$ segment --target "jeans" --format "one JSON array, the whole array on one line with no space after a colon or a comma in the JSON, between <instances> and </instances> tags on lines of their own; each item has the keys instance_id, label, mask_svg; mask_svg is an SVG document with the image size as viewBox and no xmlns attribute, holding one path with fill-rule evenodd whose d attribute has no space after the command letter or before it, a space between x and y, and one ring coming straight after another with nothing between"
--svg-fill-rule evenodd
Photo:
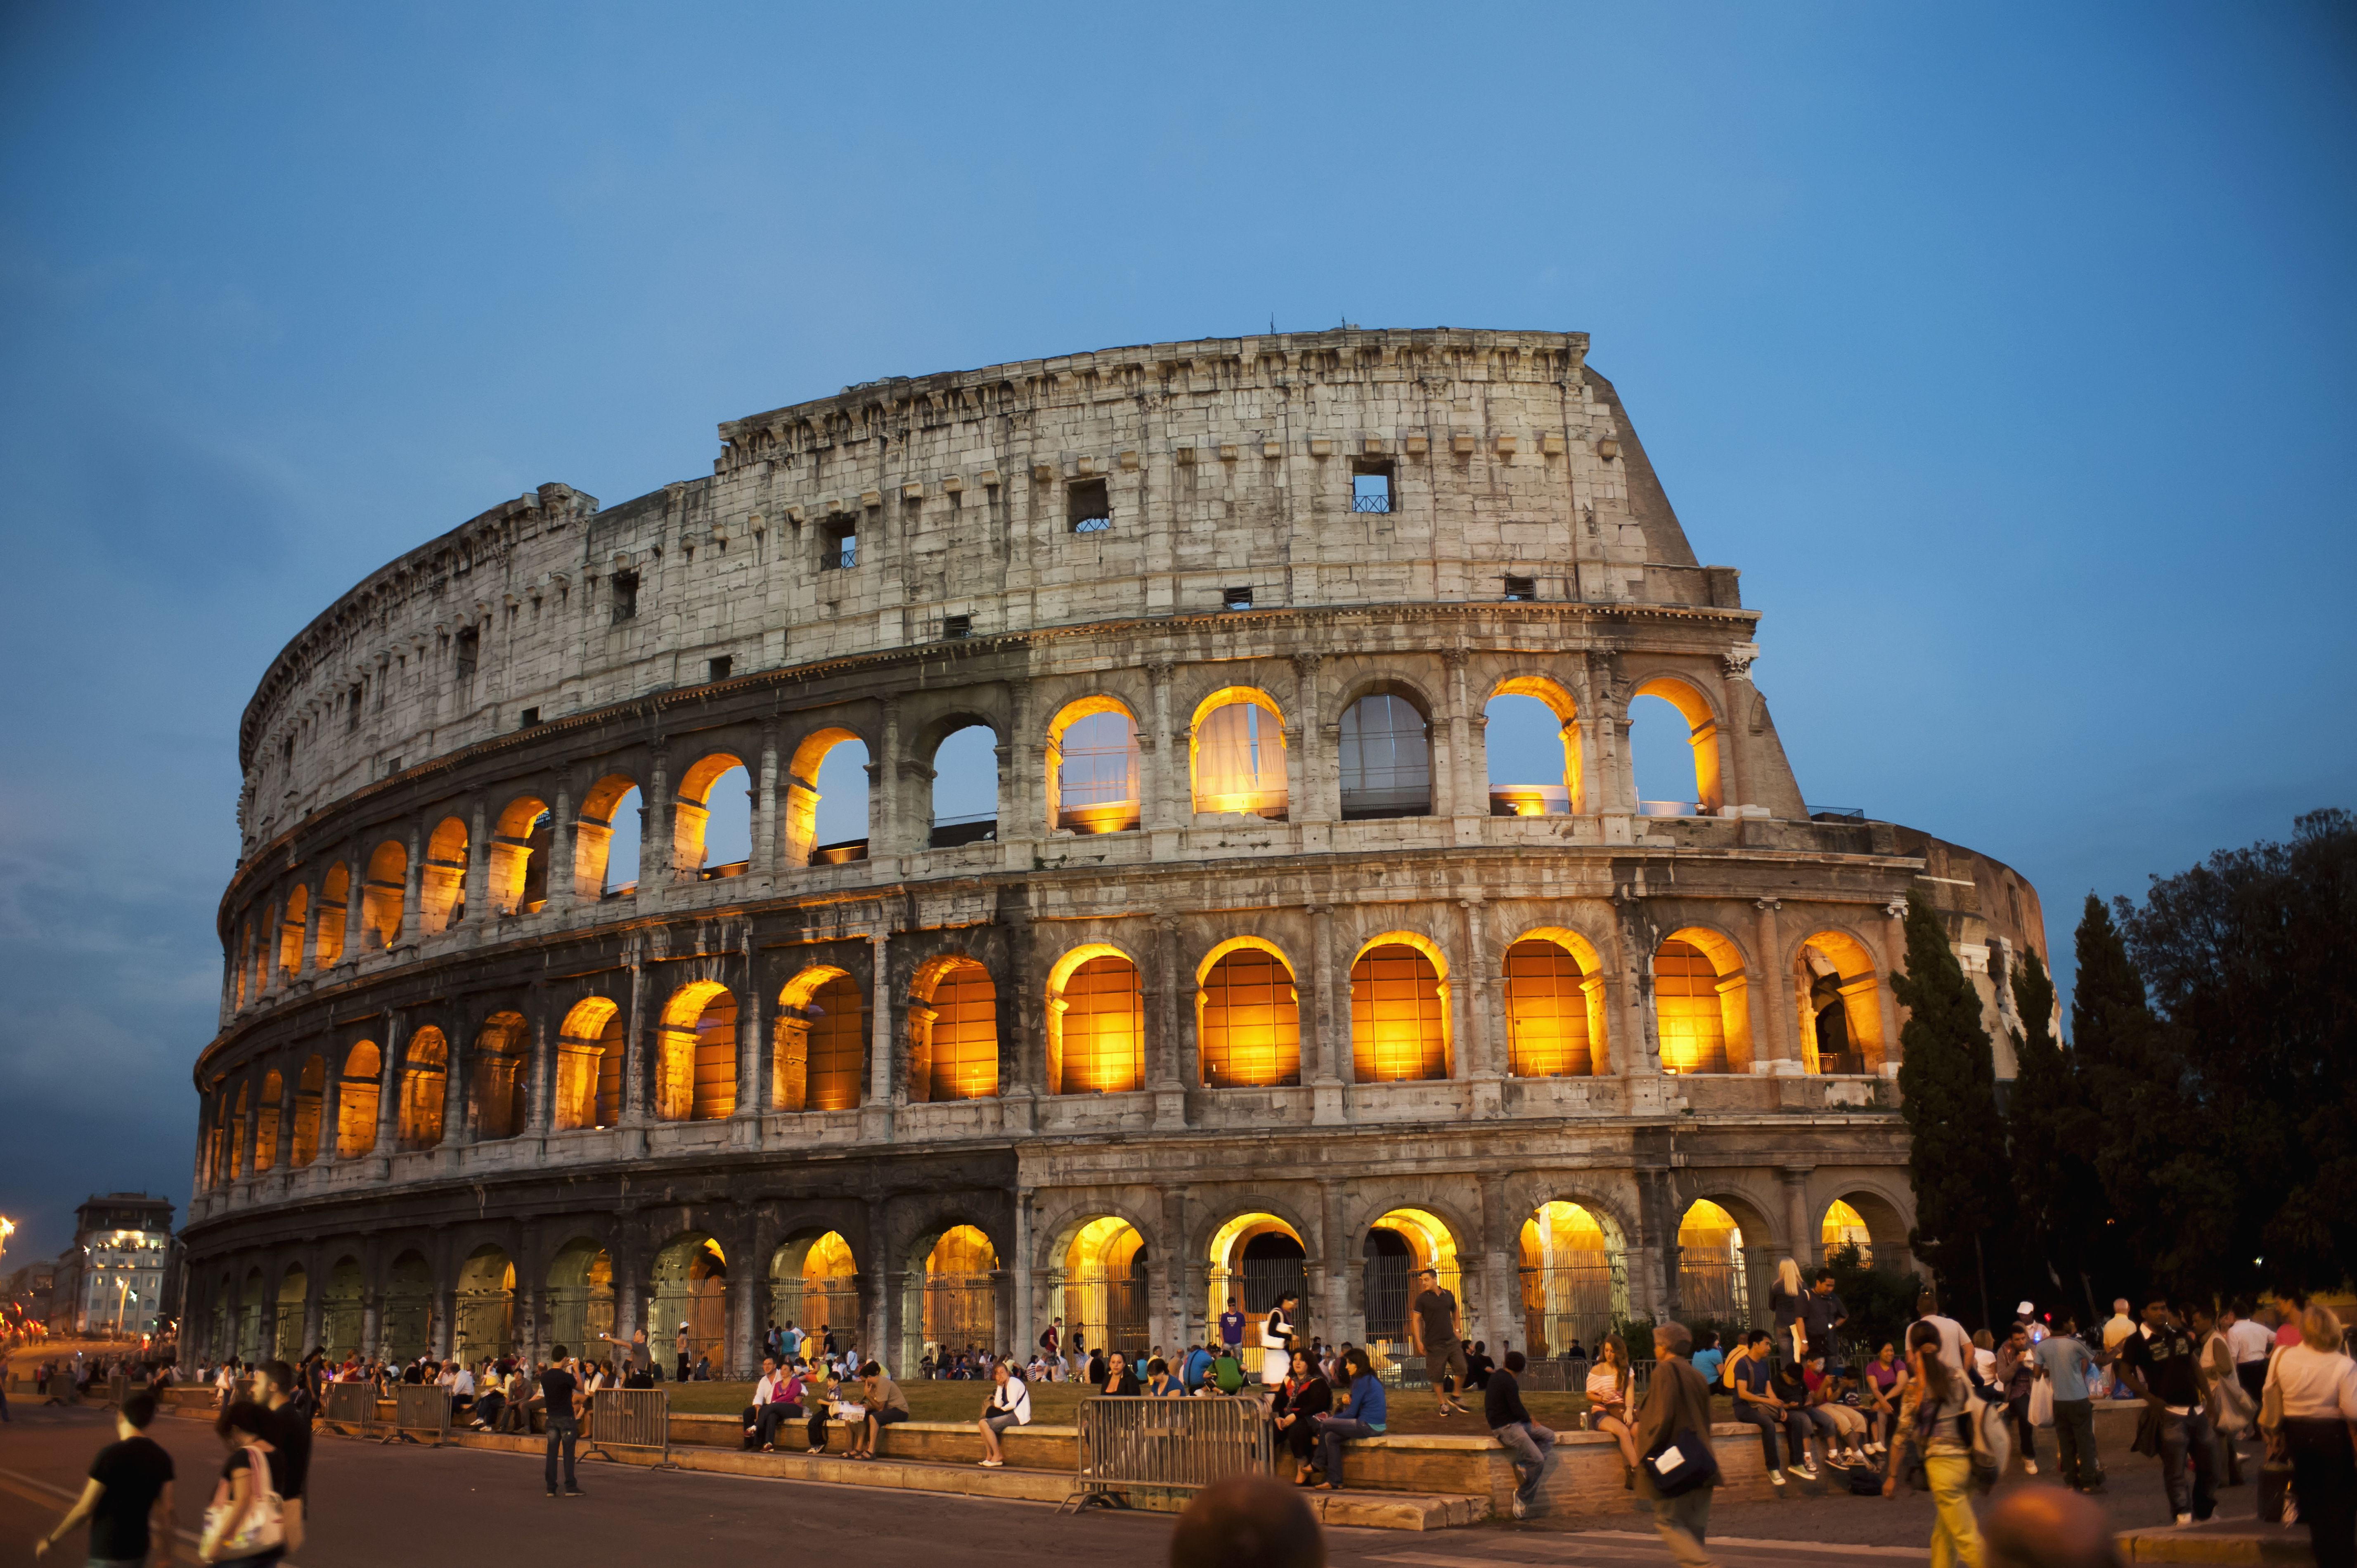
<instances>
[{"instance_id":1,"label":"jeans","mask_svg":"<svg viewBox=\"0 0 2357 1568\"><path fill-rule=\"evenodd\" d=\"M1655 1498L1652 1503L1655 1528L1681 1568L1709 1568L1711 1561L1704 1548L1715 1486L1700 1486L1676 1498Z\"/></svg>"},{"instance_id":2,"label":"jeans","mask_svg":"<svg viewBox=\"0 0 2357 1568\"><path fill-rule=\"evenodd\" d=\"M1557 1440L1555 1432L1534 1422L1512 1423L1495 1430L1492 1434L1507 1451L1510 1461L1521 1477L1516 1495L1526 1504L1534 1500L1550 1454Z\"/></svg>"},{"instance_id":3,"label":"jeans","mask_svg":"<svg viewBox=\"0 0 2357 1568\"><path fill-rule=\"evenodd\" d=\"M2035 1428L2029 1418L2029 1397L2027 1393L2006 1402L2006 1413L2015 1428L2021 1458L2029 1465L2036 1462Z\"/></svg>"},{"instance_id":4,"label":"jeans","mask_svg":"<svg viewBox=\"0 0 2357 1568\"><path fill-rule=\"evenodd\" d=\"M2165 1487L2173 1514L2191 1513L2197 1520L2206 1520L2214 1512L2219 1466L2216 1435L2205 1413L2197 1408L2183 1418L2163 1412L2158 1437ZM2190 1454L2192 1474L2189 1498L2187 1464Z\"/></svg>"},{"instance_id":5,"label":"jeans","mask_svg":"<svg viewBox=\"0 0 2357 1568\"><path fill-rule=\"evenodd\" d=\"M1377 1435L1375 1429L1366 1423L1346 1417L1339 1418L1321 1413L1314 1418L1318 1426L1318 1468L1323 1472L1327 1484L1338 1490L1341 1488L1341 1467L1343 1444L1347 1440Z\"/></svg>"},{"instance_id":6,"label":"jeans","mask_svg":"<svg viewBox=\"0 0 2357 1568\"><path fill-rule=\"evenodd\" d=\"M1982 1545L1969 1496L1972 1460L1969 1453L1944 1449L1927 1454L1925 1466L1935 1508L1935 1524L1930 1545L1930 1568L1982 1568Z\"/></svg>"},{"instance_id":7,"label":"jeans","mask_svg":"<svg viewBox=\"0 0 2357 1568\"><path fill-rule=\"evenodd\" d=\"M2295 1418L2285 1421L2282 1434L2294 1468L2293 1486L2302 1522L2308 1525L2317 1568L2349 1568L2357 1562L2357 1464L2347 1423L2338 1420Z\"/></svg>"},{"instance_id":8,"label":"jeans","mask_svg":"<svg viewBox=\"0 0 2357 1568\"><path fill-rule=\"evenodd\" d=\"M559 1484L559 1452L561 1444L563 1459L563 1484L566 1490L576 1490L575 1470L575 1452L577 1436L577 1423L570 1413L551 1411L549 1414L544 1473L546 1487L551 1492L557 1491Z\"/></svg>"},{"instance_id":9,"label":"jeans","mask_svg":"<svg viewBox=\"0 0 2357 1568\"><path fill-rule=\"evenodd\" d=\"M796 1402L773 1402L759 1408L754 1422L758 1442L764 1445L774 1445L779 1430L789 1418L801 1419L804 1414L803 1407Z\"/></svg>"},{"instance_id":10,"label":"jeans","mask_svg":"<svg viewBox=\"0 0 2357 1568\"><path fill-rule=\"evenodd\" d=\"M1757 1425L1760 1431L1762 1449L1768 1472L1772 1476L1779 1470L1776 1434L1780 1425L1785 1431L1793 1466L1798 1466L1807 1460L1806 1440L1809 1424L1802 1420L1798 1411L1788 1411L1781 1415L1770 1407L1747 1402L1738 1405L1737 1419Z\"/></svg>"},{"instance_id":11,"label":"jeans","mask_svg":"<svg viewBox=\"0 0 2357 1568\"><path fill-rule=\"evenodd\" d=\"M2086 1488L2102 1484L2103 1477L2093 1436L2092 1400L2056 1400L2053 1404L2058 1477L2066 1484Z\"/></svg>"}]
</instances>

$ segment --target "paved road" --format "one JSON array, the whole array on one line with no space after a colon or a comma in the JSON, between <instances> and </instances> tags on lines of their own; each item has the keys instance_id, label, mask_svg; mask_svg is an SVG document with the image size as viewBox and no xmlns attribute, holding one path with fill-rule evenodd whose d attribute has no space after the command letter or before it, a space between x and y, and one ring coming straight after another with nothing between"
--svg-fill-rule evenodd
<instances>
[{"instance_id":1,"label":"paved road","mask_svg":"<svg viewBox=\"0 0 2357 1568\"><path fill-rule=\"evenodd\" d=\"M312 1541L301 1557L305 1568L404 1568L426 1560L536 1563L587 1560L647 1568L770 1559L785 1548L819 1561L925 1564L927 1568L1089 1563L1150 1568L1166 1556L1169 1516L1098 1513L1061 1518L1044 1505L992 1502L866 1488L587 1465L581 1475L586 1498L554 1502L544 1497L538 1459L478 1451L385 1447L323 1435L314 1454ZM1929 1502L1828 1497L1727 1506L1715 1510L1713 1554L1729 1568L1801 1568L1806 1564L1908 1568L1928 1560ZM1649 1568L1670 1561L1641 1515L1619 1521L1489 1526L1431 1534L1337 1530L1329 1541L1340 1568ZM28 1406L17 1402L15 1423L0 1427L0 1568L31 1563L30 1545L77 1493L90 1457L111 1435L111 1415ZM178 1464L178 1513L184 1531L197 1527L222 1453L206 1423L163 1418L152 1429ZM2113 1511L2123 1526L2167 1522L2154 1465L2125 1455L2110 1456ZM2249 1518L2253 1488L2227 1490L2221 1514ZM45 1562L79 1563L80 1540Z\"/></svg>"}]
</instances>

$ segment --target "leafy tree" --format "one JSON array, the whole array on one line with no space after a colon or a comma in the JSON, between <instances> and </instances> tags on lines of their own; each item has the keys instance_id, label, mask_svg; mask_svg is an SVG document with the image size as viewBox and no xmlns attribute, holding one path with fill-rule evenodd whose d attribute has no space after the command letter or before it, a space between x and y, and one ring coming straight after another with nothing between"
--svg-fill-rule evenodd
<instances>
[{"instance_id":1,"label":"leafy tree","mask_svg":"<svg viewBox=\"0 0 2357 1568\"><path fill-rule=\"evenodd\" d=\"M1904 1355L1903 1329L1913 1320L1921 1282L1915 1273L1868 1264L1857 1242L1845 1243L1827 1258L1825 1265L1834 1273L1836 1291L1847 1309L1848 1320L1841 1331L1853 1364L1870 1359L1883 1343L1892 1343Z\"/></svg>"},{"instance_id":2,"label":"leafy tree","mask_svg":"<svg viewBox=\"0 0 2357 1568\"><path fill-rule=\"evenodd\" d=\"M2044 963L2033 950L2016 964L2008 980L2023 1027L2010 1031L2018 1069L2007 1106L2012 1166L2026 1248L2054 1286L2094 1313L2096 1276L2112 1285L2121 1271L2094 1155L2103 1131L2074 1052L2066 1052L2052 1034L2055 990Z\"/></svg>"},{"instance_id":3,"label":"leafy tree","mask_svg":"<svg viewBox=\"0 0 2357 1568\"><path fill-rule=\"evenodd\" d=\"M1903 1056L1898 1079L1910 1136L1910 1166L1918 1215L1912 1244L1943 1281L1944 1302L1975 1301L1983 1322L1990 1322L1988 1286L1993 1273L1984 1241L1992 1236L2001 1242L2014 1232L2014 1208L2002 1122L1996 1101L1993 1045L1983 1024L1980 999L1963 973L1939 915L1919 890L1908 898L1906 972L1893 976L1893 991L1910 1014L1900 1033ZM2001 1244L1996 1272L2001 1293L2015 1265Z\"/></svg>"}]
</instances>

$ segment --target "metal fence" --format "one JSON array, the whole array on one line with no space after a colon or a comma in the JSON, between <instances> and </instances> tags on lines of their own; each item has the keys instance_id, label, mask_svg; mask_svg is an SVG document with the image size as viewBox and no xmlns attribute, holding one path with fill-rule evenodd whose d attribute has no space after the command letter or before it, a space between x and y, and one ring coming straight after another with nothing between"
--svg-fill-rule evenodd
<instances>
[{"instance_id":1,"label":"metal fence","mask_svg":"<svg viewBox=\"0 0 2357 1568\"><path fill-rule=\"evenodd\" d=\"M611 1449L651 1450L656 1455L656 1467L674 1467L669 1458L668 1390L607 1388L591 1396L583 1426L584 1457L600 1455L611 1462L619 1462Z\"/></svg>"},{"instance_id":2,"label":"metal fence","mask_svg":"<svg viewBox=\"0 0 2357 1568\"><path fill-rule=\"evenodd\" d=\"M373 1383L354 1381L328 1383L324 1389L325 1398L324 1419L330 1429L357 1436L367 1436L376 1424L378 1396Z\"/></svg>"},{"instance_id":3,"label":"metal fence","mask_svg":"<svg viewBox=\"0 0 2357 1568\"><path fill-rule=\"evenodd\" d=\"M404 1441L439 1446L447 1442L449 1431L450 1398L447 1389L432 1385L399 1385L395 1391L395 1414L393 1434L385 1440L389 1443Z\"/></svg>"},{"instance_id":4,"label":"metal fence","mask_svg":"<svg viewBox=\"0 0 2357 1568\"><path fill-rule=\"evenodd\" d=\"M1135 1487L1189 1493L1237 1475L1266 1475L1274 1466L1274 1434L1258 1400L1175 1400L1092 1396L1079 1404L1075 1490L1061 1507L1073 1511L1090 1506L1127 1508L1126 1491Z\"/></svg>"}]
</instances>

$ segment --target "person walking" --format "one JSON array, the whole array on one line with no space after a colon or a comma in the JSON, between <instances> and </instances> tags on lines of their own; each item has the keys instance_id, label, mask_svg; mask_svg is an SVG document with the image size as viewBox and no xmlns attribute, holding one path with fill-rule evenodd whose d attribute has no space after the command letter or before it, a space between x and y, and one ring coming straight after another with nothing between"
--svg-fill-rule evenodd
<instances>
[{"instance_id":1,"label":"person walking","mask_svg":"<svg viewBox=\"0 0 2357 1568\"><path fill-rule=\"evenodd\" d=\"M2122 1340L2116 1357L2125 1377L2147 1408L2136 1437L2140 1452L2148 1439L2157 1448L2161 1462L2164 1487L2177 1525L2206 1520L2214 1513L2218 1464L2214 1431L2203 1408L2196 1342L2165 1296L2156 1294L2145 1306L2143 1326Z\"/></svg>"},{"instance_id":2,"label":"person walking","mask_svg":"<svg viewBox=\"0 0 2357 1568\"><path fill-rule=\"evenodd\" d=\"M1774 1283L1770 1287L1769 1300L1773 1318L1776 1354L1797 1367L1804 1357L1805 1331L1802 1322L1805 1294L1798 1262L1789 1257L1778 1262Z\"/></svg>"},{"instance_id":3,"label":"person walking","mask_svg":"<svg viewBox=\"0 0 2357 1568\"><path fill-rule=\"evenodd\" d=\"M1285 1382L1290 1363L1290 1355L1286 1347L1295 1339L1295 1331L1292 1318L1299 1299L1297 1291L1284 1290L1261 1326L1263 1358L1260 1378L1264 1387L1274 1388Z\"/></svg>"},{"instance_id":4,"label":"person walking","mask_svg":"<svg viewBox=\"0 0 2357 1568\"><path fill-rule=\"evenodd\" d=\"M1636 1444L1646 1461L1639 1466L1641 1494L1651 1502L1656 1530L1681 1568L1707 1568L1706 1537L1713 1494L1719 1477L1710 1444L1711 1412L1708 1388L1686 1359L1692 1348L1691 1333L1684 1325L1672 1321L1656 1326L1653 1331L1654 1369L1638 1420ZM1708 1474L1677 1495L1665 1495L1651 1461L1675 1447L1688 1463L1699 1458L1707 1462ZM1699 1455L1683 1452L1690 1442L1699 1449Z\"/></svg>"},{"instance_id":5,"label":"person walking","mask_svg":"<svg viewBox=\"0 0 2357 1568\"><path fill-rule=\"evenodd\" d=\"M284 1558L283 1520L279 1506L281 1461L267 1436L274 1423L267 1411L255 1401L234 1400L216 1421L215 1429L229 1453L209 1509L197 1556L203 1563L239 1563L253 1568L268 1568Z\"/></svg>"},{"instance_id":6,"label":"person walking","mask_svg":"<svg viewBox=\"0 0 2357 1568\"><path fill-rule=\"evenodd\" d=\"M2238 1297L2221 1321L2234 1363L2235 1376L2255 1408L2262 1396L2269 1359L2276 1347L2272 1332L2265 1325L2256 1321L2250 1297Z\"/></svg>"},{"instance_id":7,"label":"person walking","mask_svg":"<svg viewBox=\"0 0 2357 1568\"><path fill-rule=\"evenodd\" d=\"M1492 1434L1507 1453L1520 1480L1511 1503L1512 1518L1526 1518L1530 1503L1536 1500L1548 1460L1556 1442L1556 1434L1536 1422L1523 1404L1518 1378L1527 1365L1522 1352L1508 1349L1503 1367L1492 1373L1484 1391L1484 1418Z\"/></svg>"},{"instance_id":8,"label":"person walking","mask_svg":"<svg viewBox=\"0 0 2357 1568\"><path fill-rule=\"evenodd\" d=\"M575 1463L580 1404L580 1383L572 1371L567 1369L568 1351L564 1345L553 1347L551 1364L540 1374L538 1381L547 1423L544 1478L549 1498L583 1496L576 1481ZM563 1491L559 1491L559 1451L562 1455Z\"/></svg>"},{"instance_id":9,"label":"person walking","mask_svg":"<svg viewBox=\"0 0 2357 1568\"><path fill-rule=\"evenodd\" d=\"M1930 1544L1930 1568L1982 1568L1982 1548L1969 1498L1972 1461L1969 1439L1960 1429L1969 1405L1964 1378L1945 1361L1942 1332L1936 1325L1920 1319L1908 1331L1910 1372L1901 1401L1899 1427L1900 1440L1882 1490L1886 1498L1895 1497L1902 1477L1916 1476L1933 1498L1936 1519Z\"/></svg>"},{"instance_id":10,"label":"person walking","mask_svg":"<svg viewBox=\"0 0 2357 1568\"><path fill-rule=\"evenodd\" d=\"M268 1437L277 1455L285 1546L289 1554L302 1551L307 1531L307 1485L313 1434L311 1417L294 1391L295 1374L285 1362L275 1359L263 1363L258 1369L256 1392L274 1423Z\"/></svg>"},{"instance_id":11,"label":"person walking","mask_svg":"<svg viewBox=\"0 0 2357 1568\"><path fill-rule=\"evenodd\" d=\"M56 1526L34 1542L33 1556L38 1560L86 1520L91 1525L87 1561L91 1564L149 1564L167 1568L173 1557L174 1509L172 1457L160 1444L145 1435L157 1411L154 1394L143 1392L129 1396L115 1415L116 1441L101 1449L92 1461L81 1496Z\"/></svg>"},{"instance_id":12,"label":"person walking","mask_svg":"<svg viewBox=\"0 0 2357 1568\"><path fill-rule=\"evenodd\" d=\"M2260 1422L2272 1456L2289 1456L2301 1520L2308 1525L2317 1568L2350 1568L2357 1560L2357 1449L2352 1449L2352 1432L2357 1432L2357 1364L2342 1350L2343 1328L2336 1315L2320 1305L2310 1305L2300 1316L2301 1342L2276 1351L2263 1387Z\"/></svg>"},{"instance_id":13,"label":"person walking","mask_svg":"<svg viewBox=\"0 0 2357 1568\"><path fill-rule=\"evenodd\" d=\"M2040 1370L2052 1384L2057 1473L2066 1486L2083 1493L2097 1494L2104 1490L2104 1478L2096 1450L2089 1375L2099 1363L2080 1335L2075 1316L2066 1309L2056 1312L2052 1333L2034 1349Z\"/></svg>"},{"instance_id":14,"label":"person walking","mask_svg":"<svg viewBox=\"0 0 2357 1568\"><path fill-rule=\"evenodd\" d=\"M2237 1487L2245 1483L2234 1434L2250 1430L2255 1409L2238 1412L2230 1409L2229 1400L2241 1398L2242 1389L2235 1373L2232 1351L2222 1327L2206 1305L2196 1302L2189 1307L2189 1323L2197 1348L2197 1373L2205 1408L2226 1471L2223 1486Z\"/></svg>"},{"instance_id":15,"label":"person walking","mask_svg":"<svg viewBox=\"0 0 2357 1568\"><path fill-rule=\"evenodd\" d=\"M1454 1294L1440 1287L1436 1271L1428 1267L1416 1272L1408 1320L1412 1349L1424 1359L1428 1378L1436 1393L1440 1417L1471 1412L1454 1397L1457 1390L1469 1374L1469 1363L1460 1334L1459 1307Z\"/></svg>"}]
</instances>

